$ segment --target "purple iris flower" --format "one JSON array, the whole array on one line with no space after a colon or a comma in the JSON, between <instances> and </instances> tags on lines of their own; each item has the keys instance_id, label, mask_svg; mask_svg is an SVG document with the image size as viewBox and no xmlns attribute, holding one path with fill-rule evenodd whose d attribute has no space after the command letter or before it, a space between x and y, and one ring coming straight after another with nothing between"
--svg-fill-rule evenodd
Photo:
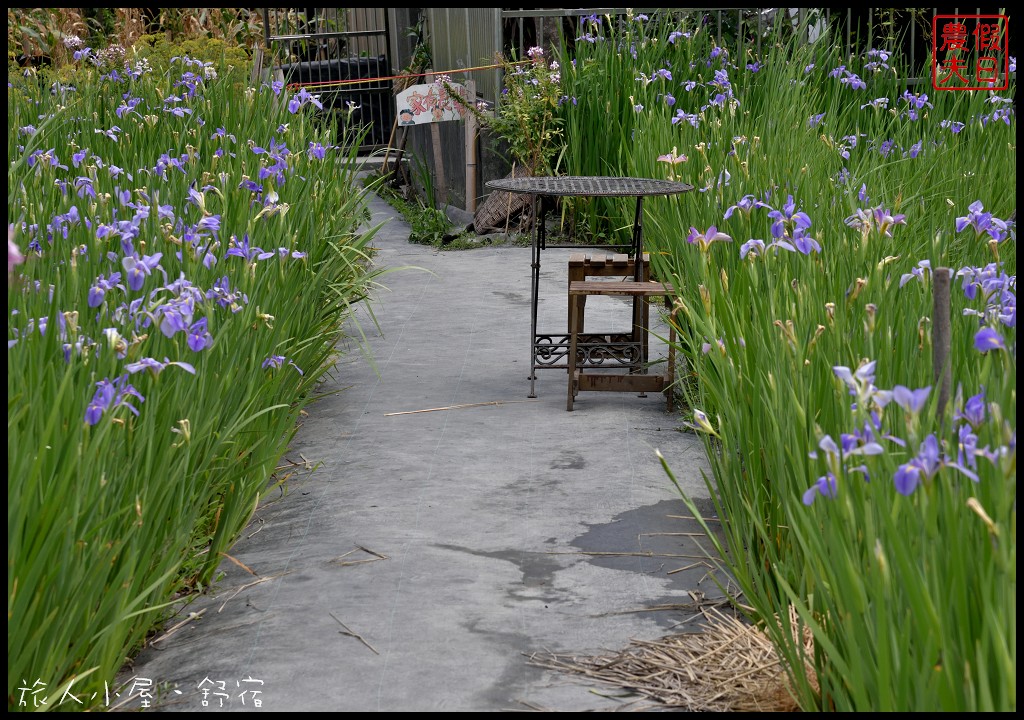
<instances>
[{"instance_id":1,"label":"purple iris flower","mask_svg":"<svg viewBox=\"0 0 1024 720\"><path fill-rule=\"evenodd\" d=\"M211 137L211 140L215 139L228 138L233 142L237 142L235 135L227 133L226 129L223 127L219 127Z\"/></svg>"},{"instance_id":2,"label":"purple iris flower","mask_svg":"<svg viewBox=\"0 0 1024 720\"><path fill-rule=\"evenodd\" d=\"M916 158L922 150L923 145L923 141L919 141L911 146L910 150L906 154L912 159Z\"/></svg>"},{"instance_id":3,"label":"purple iris flower","mask_svg":"<svg viewBox=\"0 0 1024 720\"><path fill-rule=\"evenodd\" d=\"M691 226L690 233L687 238L687 242L698 245L702 251L707 251L711 244L715 242L731 242L732 238L726 234L721 232L714 226L710 226L707 231L701 233L696 228Z\"/></svg>"},{"instance_id":4,"label":"purple iris flower","mask_svg":"<svg viewBox=\"0 0 1024 720\"><path fill-rule=\"evenodd\" d=\"M748 63L746 66L747 70L753 73L757 73L761 68L761 64L758 60L753 63Z\"/></svg>"},{"instance_id":5,"label":"purple iris flower","mask_svg":"<svg viewBox=\"0 0 1024 720\"><path fill-rule=\"evenodd\" d=\"M929 434L920 444L918 454L908 462L899 466L894 476L894 484L898 492L906 496L911 495L921 482L933 478L941 468L948 467L957 470L974 482L978 482L978 476L960 462L954 463L940 454L939 445L934 434Z\"/></svg>"},{"instance_id":6,"label":"purple iris flower","mask_svg":"<svg viewBox=\"0 0 1024 720\"><path fill-rule=\"evenodd\" d=\"M723 215L723 219L729 219L735 210L739 209L747 216L756 208L765 208L772 209L769 205L757 199L756 196L748 194L744 196L733 205L728 208Z\"/></svg>"},{"instance_id":7,"label":"purple iris flower","mask_svg":"<svg viewBox=\"0 0 1024 720\"><path fill-rule=\"evenodd\" d=\"M108 378L97 382L97 390L87 407L84 418L86 423L90 425L96 425L106 411L122 406L127 407L134 415L139 416L139 410L128 400L133 397L144 403L145 398L131 385L127 381L128 375L116 378L112 383Z\"/></svg>"},{"instance_id":8,"label":"purple iris flower","mask_svg":"<svg viewBox=\"0 0 1024 720\"><path fill-rule=\"evenodd\" d=\"M231 290L228 277L225 275L215 282L211 288L205 294L206 299L217 302L220 307L229 308L233 314L239 312L243 309L243 305L248 304L248 297L243 293Z\"/></svg>"},{"instance_id":9,"label":"purple iris flower","mask_svg":"<svg viewBox=\"0 0 1024 720\"><path fill-rule=\"evenodd\" d=\"M955 415L955 420L965 420L975 429L979 428L985 420L986 416L985 391L983 387L980 392L967 400L962 411L957 411Z\"/></svg>"},{"instance_id":10,"label":"purple iris flower","mask_svg":"<svg viewBox=\"0 0 1024 720\"><path fill-rule=\"evenodd\" d=\"M858 90L866 89L867 85L860 77L850 72L848 75L840 79L840 82L848 85L851 89Z\"/></svg>"},{"instance_id":11,"label":"purple iris flower","mask_svg":"<svg viewBox=\"0 0 1024 720\"><path fill-rule=\"evenodd\" d=\"M824 112L819 114L810 116L808 123L808 127L811 128L817 127L823 120L827 113L828 112Z\"/></svg>"},{"instance_id":12,"label":"purple iris flower","mask_svg":"<svg viewBox=\"0 0 1024 720\"><path fill-rule=\"evenodd\" d=\"M240 243L235 236L231 237L230 246L225 255L242 257L251 262L255 260L264 260L273 256L274 252L266 252L261 248L255 246L251 247L248 234L246 233Z\"/></svg>"},{"instance_id":13,"label":"purple iris flower","mask_svg":"<svg viewBox=\"0 0 1024 720\"><path fill-rule=\"evenodd\" d=\"M126 364L125 369L130 374L135 374L142 371L149 370L155 376L170 366L177 366L194 375L196 372L194 366L186 362L170 361L166 356L163 362L158 361L153 358L143 358L136 362Z\"/></svg>"},{"instance_id":14,"label":"purple iris flower","mask_svg":"<svg viewBox=\"0 0 1024 720\"><path fill-rule=\"evenodd\" d=\"M188 330L187 343L191 350L195 352L200 352L212 343L212 335L208 332L207 325L207 318L203 317L191 325Z\"/></svg>"},{"instance_id":15,"label":"purple iris flower","mask_svg":"<svg viewBox=\"0 0 1024 720\"><path fill-rule=\"evenodd\" d=\"M880 205L870 209L857 209L855 214L846 218L845 222L848 226L859 229L865 236L875 229L880 235L892 237L892 229L895 225L906 224L904 214L893 215L885 206Z\"/></svg>"},{"instance_id":16,"label":"purple iris flower","mask_svg":"<svg viewBox=\"0 0 1024 720\"><path fill-rule=\"evenodd\" d=\"M912 269L910 273L902 274L899 286L902 287L912 279L916 277L924 283L925 277L925 272L930 270L930 260L925 259L920 261L915 268Z\"/></svg>"},{"instance_id":17,"label":"purple iris flower","mask_svg":"<svg viewBox=\"0 0 1024 720\"><path fill-rule=\"evenodd\" d=\"M188 332L193 317L195 302L191 296L184 296L175 298L160 306L154 313L160 317L160 330L169 339L179 332Z\"/></svg>"},{"instance_id":18,"label":"purple iris flower","mask_svg":"<svg viewBox=\"0 0 1024 720\"><path fill-rule=\"evenodd\" d=\"M984 211L981 200L972 203L969 207L968 215L956 218L956 231L961 232L969 226L974 227L977 237L986 232L995 240L1000 241L1006 238L1009 227L1007 222L995 217L990 213Z\"/></svg>"},{"instance_id":19,"label":"purple iris flower","mask_svg":"<svg viewBox=\"0 0 1024 720\"><path fill-rule=\"evenodd\" d=\"M153 269L162 269L159 263L163 253L156 253L153 255L148 255L140 258L135 254L122 258L122 265L126 272L126 277L129 288L134 291L139 291L145 282L145 278L152 274Z\"/></svg>"},{"instance_id":20,"label":"purple iris flower","mask_svg":"<svg viewBox=\"0 0 1024 720\"><path fill-rule=\"evenodd\" d=\"M906 496L910 495L923 480L932 478L941 466L938 442L933 434L929 434L920 445L918 454L909 462L899 466L894 476L894 483L897 491Z\"/></svg>"},{"instance_id":21,"label":"purple iris flower","mask_svg":"<svg viewBox=\"0 0 1024 720\"><path fill-rule=\"evenodd\" d=\"M926 402L930 392L931 386L913 390L901 385L896 385L893 389L892 400L910 414L918 415L923 408Z\"/></svg>"},{"instance_id":22,"label":"purple iris flower","mask_svg":"<svg viewBox=\"0 0 1024 720\"><path fill-rule=\"evenodd\" d=\"M317 159L321 160L325 159L327 147L320 143L309 142L308 154L311 159Z\"/></svg>"},{"instance_id":23,"label":"purple iris flower","mask_svg":"<svg viewBox=\"0 0 1024 720\"><path fill-rule=\"evenodd\" d=\"M880 235L892 237L892 229L895 225L906 224L904 214L897 214L893 215L889 210L880 205L873 209L873 213L875 226Z\"/></svg>"},{"instance_id":24,"label":"purple iris flower","mask_svg":"<svg viewBox=\"0 0 1024 720\"><path fill-rule=\"evenodd\" d=\"M805 230L811 227L812 221L805 212L796 210L795 203L792 195L789 195L787 201L780 210L772 210L768 216L776 221L772 225L772 235L777 238L782 238L785 228L790 227L800 230Z\"/></svg>"},{"instance_id":25,"label":"purple iris flower","mask_svg":"<svg viewBox=\"0 0 1024 720\"><path fill-rule=\"evenodd\" d=\"M127 92L124 97L124 101L116 108L115 112L118 118L122 118L126 115L133 112L137 115L139 114L134 110L141 102L142 98L132 97Z\"/></svg>"},{"instance_id":26,"label":"purple iris flower","mask_svg":"<svg viewBox=\"0 0 1024 720\"><path fill-rule=\"evenodd\" d=\"M210 232L215 238L221 227L221 219L220 215L208 215L200 220L196 225L197 232Z\"/></svg>"},{"instance_id":27,"label":"purple iris flower","mask_svg":"<svg viewBox=\"0 0 1024 720\"><path fill-rule=\"evenodd\" d=\"M287 106L290 113L293 114L297 113L300 108L307 103L312 104L322 110L323 108L318 96L312 95L304 88L300 88L299 92L290 99Z\"/></svg>"},{"instance_id":28,"label":"purple iris flower","mask_svg":"<svg viewBox=\"0 0 1024 720\"><path fill-rule=\"evenodd\" d=\"M927 106L932 109L933 105L928 100L928 94L916 94L912 93L908 90L906 90L901 97L912 107L916 109L922 109Z\"/></svg>"},{"instance_id":29,"label":"purple iris flower","mask_svg":"<svg viewBox=\"0 0 1024 720\"><path fill-rule=\"evenodd\" d=\"M116 142L118 141L117 133L122 132L119 126L113 126L107 130L100 129L98 128L94 129L94 133L98 134L102 134L106 136Z\"/></svg>"},{"instance_id":30,"label":"purple iris flower","mask_svg":"<svg viewBox=\"0 0 1024 720\"><path fill-rule=\"evenodd\" d=\"M844 433L840 435L841 455L841 459L846 459L852 456L862 455L869 456L884 454L884 448L876 441L872 433L866 434L858 431L854 433Z\"/></svg>"},{"instance_id":31,"label":"purple iris flower","mask_svg":"<svg viewBox=\"0 0 1024 720\"><path fill-rule=\"evenodd\" d=\"M94 425L98 423L104 413L111 405L116 395L116 388L107 378L96 383L97 389L85 412L85 421L90 425Z\"/></svg>"},{"instance_id":32,"label":"purple iris flower","mask_svg":"<svg viewBox=\"0 0 1024 720\"><path fill-rule=\"evenodd\" d=\"M944 120L940 122L940 127L944 128L948 128L953 134L957 134L963 130L967 126L963 123L958 121Z\"/></svg>"},{"instance_id":33,"label":"purple iris flower","mask_svg":"<svg viewBox=\"0 0 1024 720\"><path fill-rule=\"evenodd\" d=\"M797 251L805 255L809 255L812 251L817 253L821 253L821 247L817 240L806 234L806 231L797 227L792 238L792 245Z\"/></svg>"},{"instance_id":34,"label":"purple iris flower","mask_svg":"<svg viewBox=\"0 0 1024 720\"><path fill-rule=\"evenodd\" d=\"M986 353L992 350L1006 350L1005 341L999 332L990 327L984 327L974 336L974 345L975 349L982 353Z\"/></svg>"},{"instance_id":35,"label":"purple iris flower","mask_svg":"<svg viewBox=\"0 0 1024 720\"><path fill-rule=\"evenodd\" d=\"M831 499L836 497L837 491L837 482L835 477L830 471L817 480L803 495L802 500L806 506L811 506L818 495Z\"/></svg>"},{"instance_id":36,"label":"purple iris flower","mask_svg":"<svg viewBox=\"0 0 1024 720\"><path fill-rule=\"evenodd\" d=\"M978 438L973 432L970 425L965 424L960 426L958 430L958 446L957 463L962 466L976 471L977 465L976 455L983 454L977 447Z\"/></svg>"},{"instance_id":37,"label":"purple iris flower","mask_svg":"<svg viewBox=\"0 0 1024 720\"><path fill-rule=\"evenodd\" d=\"M865 406L869 400L873 400L880 408L884 408L892 399L892 392L878 389L874 384L876 361L870 361L854 371L845 366L833 366L833 372L842 382L848 386L850 395L857 397L859 405Z\"/></svg>"},{"instance_id":38,"label":"purple iris flower","mask_svg":"<svg viewBox=\"0 0 1024 720\"><path fill-rule=\"evenodd\" d=\"M101 275L97 278L95 283L90 289L88 295L88 305L91 307L98 307L103 303L106 292L120 286L121 273L115 271L108 279Z\"/></svg>"},{"instance_id":39,"label":"purple iris flower","mask_svg":"<svg viewBox=\"0 0 1024 720\"><path fill-rule=\"evenodd\" d=\"M264 360L261 365L262 369L267 369L271 367L278 369L280 368L286 359L284 356L278 355L271 355Z\"/></svg>"},{"instance_id":40,"label":"purple iris flower","mask_svg":"<svg viewBox=\"0 0 1024 720\"><path fill-rule=\"evenodd\" d=\"M758 239L750 239L740 247L740 258L743 259L749 254L756 256L763 256L765 249L765 241Z\"/></svg>"},{"instance_id":41,"label":"purple iris flower","mask_svg":"<svg viewBox=\"0 0 1024 720\"><path fill-rule=\"evenodd\" d=\"M691 115L680 109L676 111L676 116L671 120L672 124L676 124L684 120L690 123L693 127L698 128L700 124L700 117L695 113Z\"/></svg>"},{"instance_id":42,"label":"purple iris flower","mask_svg":"<svg viewBox=\"0 0 1024 720\"><path fill-rule=\"evenodd\" d=\"M80 176L75 179L74 184L78 197L83 198L87 196L95 199L96 195L92 180L88 177Z\"/></svg>"}]
</instances>

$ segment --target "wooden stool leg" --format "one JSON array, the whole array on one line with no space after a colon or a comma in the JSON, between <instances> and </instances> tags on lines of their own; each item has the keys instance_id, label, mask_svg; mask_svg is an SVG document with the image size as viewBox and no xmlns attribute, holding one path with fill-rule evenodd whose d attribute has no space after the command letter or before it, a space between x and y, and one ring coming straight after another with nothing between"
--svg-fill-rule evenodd
<instances>
[{"instance_id":1,"label":"wooden stool leg","mask_svg":"<svg viewBox=\"0 0 1024 720\"><path fill-rule=\"evenodd\" d=\"M673 311L669 316L669 335L668 339L669 343L667 359L668 365L666 371L666 392L667 412L671 413L674 409L674 391L675 369L675 323L676 317Z\"/></svg>"},{"instance_id":2,"label":"wooden stool leg","mask_svg":"<svg viewBox=\"0 0 1024 720\"><path fill-rule=\"evenodd\" d=\"M569 284L576 281L582 281L586 279L586 269L589 262L589 256L582 254L574 254L570 256L568 268L568 280ZM570 307L568 314L567 321L567 327L570 327L572 323L572 311ZM582 316L581 318L580 332L583 332Z\"/></svg>"},{"instance_id":3,"label":"wooden stool leg","mask_svg":"<svg viewBox=\"0 0 1024 720\"><path fill-rule=\"evenodd\" d=\"M578 338L578 325L579 319L578 304L579 296L570 294L569 299L569 307L571 323L570 326L570 344L568 362L568 380L567 403L567 411L573 411L574 391L576 368L576 358Z\"/></svg>"}]
</instances>

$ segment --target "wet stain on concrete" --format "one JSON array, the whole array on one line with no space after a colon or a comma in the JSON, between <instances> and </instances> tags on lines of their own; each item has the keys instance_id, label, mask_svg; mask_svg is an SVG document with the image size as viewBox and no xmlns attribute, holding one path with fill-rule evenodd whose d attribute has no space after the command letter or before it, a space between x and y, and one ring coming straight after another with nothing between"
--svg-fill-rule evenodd
<instances>
[{"instance_id":1,"label":"wet stain on concrete","mask_svg":"<svg viewBox=\"0 0 1024 720\"><path fill-rule=\"evenodd\" d=\"M694 602L689 591L697 591L710 600L719 599L722 595L713 578L714 565L707 557L707 552L713 552L713 546L696 520L687 519L691 514L681 499L668 500L620 513L608 523L589 525L587 531L573 540L570 545L579 549L587 561L600 567L648 575L663 585L666 595L650 600L646 607L656 608L671 605L685 605ZM673 626L689 613L682 607L677 611L654 610L641 614L666 627ZM714 509L710 500L698 501L698 509L705 518L714 518Z\"/></svg>"},{"instance_id":2,"label":"wet stain on concrete","mask_svg":"<svg viewBox=\"0 0 1024 720\"><path fill-rule=\"evenodd\" d=\"M518 305L531 305L531 300L519 293L510 292L492 291L492 294L503 298L511 303Z\"/></svg>"},{"instance_id":3,"label":"wet stain on concrete","mask_svg":"<svg viewBox=\"0 0 1024 720\"><path fill-rule=\"evenodd\" d=\"M586 468L586 463L584 457L579 453L575 451L567 451L560 452L558 456L551 462L550 467L553 469L562 470L573 469L577 470Z\"/></svg>"},{"instance_id":4,"label":"wet stain on concrete","mask_svg":"<svg viewBox=\"0 0 1024 720\"><path fill-rule=\"evenodd\" d=\"M481 627L482 619L473 619L462 623L463 627L472 634L485 637L509 657L502 672L487 689L479 693L480 702L478 706L497 708L504 710L524 710L523 700L528 698L530 690L543 683L547 671L528 663L528 655L537 649L532 645L537 641L524 634L489 629ZM546 678L550 681L550 675Z\"/></svg>"},{"instance_id":5,"label":"wet stain on concrete","mask_svg":"<svg viewBox=\"0 0 1024 720\"><path fill-rule=\"evenodd\" d=\"M554 584L554 577L557 572L568 566L556 557L546 553L522 551L513 549L490 551L477 550L461 546L448 544L434 544L435 547L451 550L476 556L495 559L511 563L520 569L522 576L522 586L528 588L542 588L558 591ZM520 599L542 600L549 601L549 599L534 597Z\"/></svg>"}]
</instances>

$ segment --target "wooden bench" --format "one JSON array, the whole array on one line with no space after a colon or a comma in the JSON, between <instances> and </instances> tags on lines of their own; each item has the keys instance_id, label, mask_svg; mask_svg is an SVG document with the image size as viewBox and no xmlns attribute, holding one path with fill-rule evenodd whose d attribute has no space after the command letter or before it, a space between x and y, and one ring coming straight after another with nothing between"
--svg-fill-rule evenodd
<instances>
[{"instance_id":1,"label":"wooden bench","mask_svg":"<svg viewBox=\"0 0 1024 720\"><path fill-rule=\"evenodd\" d=\"M669 329L667 366L665 373L655 375L632 372L604 373L584 372L582 368L577 369L577 354L581 332L580 325L582 314L580 306L586 297L593 295L630 297L635 301L643 302L646 310L646 299L654 297L665 297L667 307L671 307L671 296L675 293L672 284L648 281L578 281L569 282L570 345L568 359L568 382L567 411L572 411L575 396L581 391L650 392L663 392L666 396L668 410L672 411L674 405L671 387L674 381L675 352L674 347L675 336L674 317L670 320ZM644 325L641 336L638 340L646 351L648 327ZM641 355L646 360L646 352Z\"/></svg>"}]
</instances>

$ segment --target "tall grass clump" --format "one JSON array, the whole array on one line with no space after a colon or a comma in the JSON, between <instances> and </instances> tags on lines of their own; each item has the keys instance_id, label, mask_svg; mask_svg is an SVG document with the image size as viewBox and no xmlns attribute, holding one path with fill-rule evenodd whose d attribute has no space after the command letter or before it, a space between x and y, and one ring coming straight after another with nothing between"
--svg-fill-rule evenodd
<instances>
[{"instance_id":1,"label":"tall grass clump","mask_svg":"<svg viewBox=\"0 0 1024 720\"><path fill-rule=\"evenodd\" d=\"M906 80L922 73L881 48L846 58L829 42L776 44L761 57L732 58L701 26L671 19L614 26L594 18L583 20L576 58L565 58L567 172L679 179L696 187L690 194L648 202L646 242L658 274L678 287L680 349L686 357L691 427L702 433L714 473L707 481L727 532L718 548L747 605L784 657L794 695L805 710L1013 710L1016 706L1016 458L1015 217L1016 187L1014 83L1007 92L936 92ZM935 284L952 274L949 398L941 397L933 344ZM814 655L804 656L804 632L814 636Z\"/></svg>"},{"instance_id":2,"label":"tall grass clump","mask_svg":"<svg viewBox=\"0 0 1024 720\"><path fill-rule=\"evenodd\" d=\"M103 701L105 686L177 597L204 587L250 517L296 427L297 419L332 362L341 322L375 282L367 256L372 233L359 230L368 213L350 175L356 147L337 146L312 111L319 101L303 90L291 94L276 83L248 89L211 71L211 65L187 56L173 58L168 71L155 74L144 61L102 56L82 46L74 47L80 66L69 81L15 80L9 88L8 473L8 709L87 709Z\"/></svg>"}]
</instances>

